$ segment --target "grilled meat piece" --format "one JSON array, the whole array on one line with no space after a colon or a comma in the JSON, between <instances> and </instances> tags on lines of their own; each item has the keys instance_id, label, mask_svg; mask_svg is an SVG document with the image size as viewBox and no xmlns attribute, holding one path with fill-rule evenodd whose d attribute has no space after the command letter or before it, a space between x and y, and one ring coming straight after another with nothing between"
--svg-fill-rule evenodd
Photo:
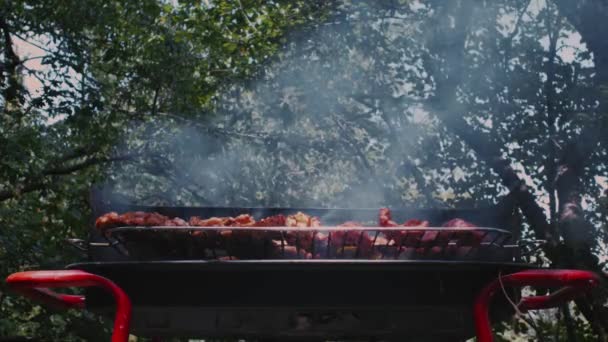
<instances>
[{"instance_id":1,"label":"grilled meat piece","mask_svg":"<svg viewBox=\"0 0 608 342\"><path fill-rule=\"evenodd\" d=\"M467 221L463 220L459 218L456 218L446 222L441 226L444 227L475 227L477 226Z\"/></svg>"},{"instance_id":2,"label":"grilled meat piece","mask_svg":"<svg viewBox=\"0 0 608 342\"><path fill-rule=\"evenodd\" d=\"M366 231L344 230L337 230L332 233L331 243L332 247L332 252L336 252L337 255L342 255L342 257L354 258L357 257L365 257L370 254L372 247L372 239ZM338 226L339 227L364 227L360 222L348 221Z\"/></svg>"},{"instance_id":3,"label":"grilled meat piece","mask_svg":"<svg viewBox=\"0 0 608 342\"><path fill-rule=\"evenodd\" d=\"M270 216L262 219L255 222L254 226L259 227L282 227L286 226L286 217L283 215L279 214L279 215Z\"/></svg>"},{"instance_id":4,"label":"grilled meat piece","mask_svg":"<svg viewBox=\"0 0 608 342\"><path fill-rule=\"evenodd\" d=\"M110 213L105 214L97 218L95 224L96 228L102 230L108 229L120 225L120 217L118 213L114 212L110 212Z\"/></svg>"},{"instance_id":5,"label":"grilled meat piece","mask_svg":"<svg viewBox=\"0 0 608 342\"><path fill-rule=\"evenodd\" d=\"M229 225L226 223L229 223L232 218L224 217L212 217L207 219L203 219L197 216L193 216L188 221L190 226L203 227L210 227L217 226L219 227Z\"/></svg>"},{"instance_id":6,"label":"grilled meat piece","mask_svg":"<svg viewBox=\"0 0 608 342\"><path fill-rule=\"evenodd\" d=\"M288 244L310 252L312 247L314 236L314 232L310 231L297 232L292 230L286 232L285 237ZM321 225L320 220L316 217L310 216L298 211L296 214L287 216L285 222L285 226L290 227L297 227L301 228L312 227L320 227Z\"/></svg>"},{"instance_id":7,"label":"grilled meat piece","mask_svg":"<svg viewBox=\"0 0 608 342\"><path fill-rule=\"evenodd\" d=\"M172 220L165 216L161 215L157 213L148 213L150 214L146 214L142 215L143 219L143 225L146 226L163 226L168 224L166 223L170 223L173 221Z\"/></svg>"},{"instance_id":8,"label":"grilled meat piece","mask_svg":"<svg viewBox=\"0 0 608 342\"><path fill-rule=\"evenodd\" d=\"M298 248L295 246L283 244L276 240L272 241L273 246L271 255L278 258L297 259L312 259L313 255L305 249Z\"/></svg>"},{"instance_id":9,"label":"grilled meat piece","mask_svg":"<svg viewBox=\"0 0 608 342\"><path fill-rule=\"evenodd\" d=\"M232 230L224 230L218 231L213 230L205 231L193 231L192 236L199 236L204 240L203 243L207 248L229 250L232 255L241 258L245 258L252 247L249 246L253 241L254 234L250 231ZM190 226L205 227L253 227L256 223L255 219L250 214L243 214L236 217L214 217L206 219L195 216L189 219Z\"/></svg>"},{"instance_id":10,"label":"grilled meat piece","mask_svg":"<svg viewBox=\"0 0 608 342\"><path fill-rule=\"evenodd\" d=\"M402 226L407 227L429 227L429 222L416 219L410 219L402 224Z\"/></svg>"},{"instance_id":11,"label":"grilled meat piece","mask_svg":"<svg viewBox=\"0 0 608 342\"><path fill-rule=\"evenodd\" d=\"M301 212L295 213L297 214L287 216L285 223L285 226L290 227L320 227L320 220L316 217L310 216L305 214Z\"/></svg>"},{"instance_id":12,"label":"grilled meat piece","mask_svg":"<svg viewBox=\"0 0 608 342\"><path fill-rule=\"evenodd\" d=\"M143 226L145 225L146 213L141 211L136 211L138 212L128 212L121 215L119 221L123 223L126 226Z\"/></svg>"},{"instance_id":13,"label":"grilled meat piece","mask_svg":"<svg viewBox=\"0 0 608 342\"><path fill-rule=\"evenodd\" d=\"M254 226L256 223L255 219L250 215L248 214L242 214L232 219L231 226L240 227L245 227Z\"/></svg>"},{"instance_id":14,"label":"grilled meat piece","mask_svg":"<svg viewBox=\"0 0 608 342\"><path fill-rule=\"evenodd\" d=\"M390 209L386 208L381 208L379 212L379 226L382 227L397 227L398 225L397 223L391 220L391 216Z\"/></svg>"},{"instance_id":15,"label":"grilled meat piece","mask_svg":"<svg viewBox=\"0 0 608 342\"><path fill-rule=\"evenodd\" d=\"M188 226L188 222L178 217L174 217L176 218L166 220L164 223L164 226Z\"/></svg>"},{"instance_id":16,"label":"grilled meat piece","mask_svg":"<svg viewBox=\"0 0 608 342\"><path fill-rule=\"evenodd\" d=\"M172 219L157 213L148 213L140 211L135 212L128 212L120 215L115 212L111 212L101 216L96 221L96 227L101 230L122 226L161 226L166 225L167 222L174 220L170 225L178 225L182 223L178 220Z\"/></svg>"},{"instance_id":17,"label":"grilled meat piece","mask_svg":"<svg viewBox=\"0 0 608 342\"><path fill-rule=\"evenodd\" d=\"M203 219L197 216L192 216L188 222L192 227L247 227L255 225L255 221L251 215L247 214L243 214L236 217L212 217L207 219ZM207 242L212 246L223 248L226 244L226 239L230 238L234 235L232 230L223 230L219 232L219 237L217 232L207 232ZM237 237L241 239L250 235L250 232L242 231L238 231ZM191 235L198 236L204 235L199 231L196 231ZM218 241L217 237L225 238L221 241Z\"/></svg>"},{"instance_id":18,"label":"grilled meat piece","mask_svg":"<svg viewBox=\"0 0 608 342\"><path fill-rule=\"evenodd\" d=\"M388 240L393 242L394 245L405 246L410 247L416 244L424 234L422 230L418 231L386 231L384 234ZM415 219L411 219L400 225L391 220L391 214L389 208L381 208L379 215L379 225L382 227L421 227L421 228L429 226L429 222Z\"/></svg>"},{"instance_id":19,"label":"grilled meat piece","mask_svg":"<svg viewBox=\"0 0 608 342\"><path fill-rule=\"evenodd\" d=\"M230 226L237 227L241 227L254 226L256 222L252 216L248 214L242 214L235 218L231 217L212 217L207 219L203 219L197 216L194 216L189 219L190 226L207 227L215 227L213 226L221 227Z\"/></svg>"},{"instance_id":20,"label":"grilled meat piece","mask_svg":"<svg viewBox=\"0 0 608 342\"><path fill-rule=\"evenodd\" d=\"M476 230L463 230L455 233L455 234L459 241L459 246L471 246L475 247L479 245L482 241L484 237L484 232ZM478 226L459 218L455 218L443 224L442 227L465 228L474 228Z\"/></svg>"},{"instance_id":21,"label":"grilled meat piece","mask_svg":"<svg viewBox=\"0 0 608 342\"><path fill-rule=\"evenodd\" d=\"M387 237L394 240L396 244L399 244L406 247L413 247L418 244L420 240L424 238L425 234L424 228L420 230L397 231L387 232ZM401 226L408 227L418 227L422 228L429 227L429 222L415 219L411 219L407 221Z\"/></svg>"}]
</instances>

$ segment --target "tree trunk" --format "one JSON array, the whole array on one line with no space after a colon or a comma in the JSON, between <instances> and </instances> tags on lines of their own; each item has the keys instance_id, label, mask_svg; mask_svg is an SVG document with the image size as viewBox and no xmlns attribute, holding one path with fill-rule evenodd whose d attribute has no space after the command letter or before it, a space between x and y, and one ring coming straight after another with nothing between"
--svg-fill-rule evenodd
<instances>
[{"instance_id":1,"label":"tree trunk","mask_svg":"<svg viewBox=\"0 0 608 342\"><path fill-rule=\"evenodd\" d=\"M473 130L462 117L466 112L466 108L458 101L456 96L464 63L463 56L469 18L473 7L466 1L460 3L459 13L466 11L467 15L452 14L456 18L466 18L444 32L439 33L442 42L450 42L450 45L433 46L433 52L442 57L444 64L434 65L435 74L445 76L437 79L437 89L435 98L431 100L433 110L444 124L468 144L500 177L504 185L511 190L530 225L539 239L545 239L551 243L546 253L556 266L569 265L600 271L597 261L589 249L593 228L591 224L585 220L582 214L580 191L580 169L591 153L593 144L588 141L573 141L565 153L567 162L561 162L554 166L555 186L559 208L558 223L560 230L569 244L574 244L576 253L570 262L565 262L564 255L570 254L562 248L558 248L559 236L535 198L523 181L511 167L509 161L501 157L502 153L499 147L492 143L491 138ZM601 305L603 296L596 296L590 305L580 299L577 304L600 338L605 340L605 331L601 326L608 326L601 318L606 317L605 310ZM586 136L592 139L599 137L600 131L596 127L594 133ZM606 59L606 71L608 71L608 59ZM606 43L606 51L608 56L608 43ZM553 180L549 179L547 184L551 184ZM584 265L579 264L584 260Z\"/></svg>"}]
</instances>

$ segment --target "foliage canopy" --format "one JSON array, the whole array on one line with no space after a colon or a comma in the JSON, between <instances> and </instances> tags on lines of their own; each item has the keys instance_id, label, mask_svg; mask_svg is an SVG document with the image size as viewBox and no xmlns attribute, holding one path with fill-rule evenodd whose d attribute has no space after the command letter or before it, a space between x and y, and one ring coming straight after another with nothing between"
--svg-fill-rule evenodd
<instances>
[{"instance_id":1,"label":"foliage canopy","mask_svg":"<svg viewBox=\"0 0 608 342\"><path fill-rule=\"evenodd\" d=\"M607 8L599 1L536 0L460 1L215 1L100 1L0 0L0 111L0 276L28 268L59 268L80 257L63 248L64 237L85 237L91 219L87 192L93 183L104 183L107 190L146 204L274 206L418 206L435 207L482 206L510 198L517 204L524 236L548 240L547 248L530 260L547 266L584 268L605 272L608 166L606 134L601 134L607 126L608 49L602 35ZM83 313L58 314L6 294L2 284L0 302L0 335L23 335L69 340L99 340L99 318ZM504 339L550 333L562 340L606 339L608 320L604 288L593 299L542 318L532 331L520 320L504 331Z\"/></svg>"}]
</instances>

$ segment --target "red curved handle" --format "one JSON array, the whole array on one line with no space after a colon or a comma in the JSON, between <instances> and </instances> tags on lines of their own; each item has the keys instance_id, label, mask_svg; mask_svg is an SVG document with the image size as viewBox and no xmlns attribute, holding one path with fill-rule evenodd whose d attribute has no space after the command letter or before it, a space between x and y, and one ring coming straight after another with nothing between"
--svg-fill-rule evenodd
<instances>
[{"instance_id":1,"label":"red curved handle","mask_svg":"<svg viewBox=\"0 0 608 342\"><path fill-rule=\"evenodd\" d=\"M535 296L523 298L518 305L518 309L522 311L552 308L580 296L598 285L600 281L600 277L591 272L576 270L528 270L501 277L500 282L498 279L490 283L480 292L475 301L474 306L474 315L477 337L477 342L492 342L493 338L488 311L489 305L492 298L501 288L501 283L506 287L520 287L529 286L553 288L561 288L546 296Z\"/></svg>"},{"instance_id":2,"label":"red curved handle","mask_svg":"<svg viewBox=\"0 0 608 342\"><path fill-rule=\"evenodd\" d=\"M6 280L7 284L14 290L24 295L29 298L40 301L55 307L84 309L84 296L67 295L54 292L50 288L83 287L100 287L105 289L112 293L116 301L117 308L112 338L112 342L127 342L129 335L129 328L131 316L131 306L130 299L123 290L114 283L106 278L93 274L78 270L60 270L56 271L32 271L15 273L9 276Z\"/></svg>"}]
</instances>

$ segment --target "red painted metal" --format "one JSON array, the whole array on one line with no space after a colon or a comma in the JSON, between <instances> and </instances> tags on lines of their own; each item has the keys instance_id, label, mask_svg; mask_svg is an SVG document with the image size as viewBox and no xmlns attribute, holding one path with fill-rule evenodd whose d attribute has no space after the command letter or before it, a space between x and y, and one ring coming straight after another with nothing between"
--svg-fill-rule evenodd
<instances>
[{"instance_id":1,"label":"red painted metal","mask_svg":"<svg viewBox=\"0 0 608 342\"><path fill-rule=\"evenodd\" d=\"M531 286L547 288L561 288L546 296L535 296L523 298L517 306L520 311L535 310L555 307L563 303L573 299L583 294L599 284L600 278L595 274L591 272L578 270L527 270L504 276L490 283L480 292L475 301L474 306L474 315L477 338L477 342L492 342L493 338L488 311L489 305L492 298L497 292L502 290L501 286L508 287L520 287Z\"/></svg>"},{"instance_id":2,"label":"red painted metal","mask_svg":"<svg viewBox=\"0 0 608 342\"><path fill-rule=\"evenodd\" d=\"M116 301L117 308L112 338L112 342L128 342L131 314L131 303L129 298L124 291L109 279L93 274L78 270L57 270L55 271L32 271L15 273L9 276L6 280L7 284L14 290L34 300L42 301L55 307L80 309L84 308L84 296L67 295L54 292L49 288L86 287L100 287L105 289L112 293Z\"/></svg>"}]
</instances>

